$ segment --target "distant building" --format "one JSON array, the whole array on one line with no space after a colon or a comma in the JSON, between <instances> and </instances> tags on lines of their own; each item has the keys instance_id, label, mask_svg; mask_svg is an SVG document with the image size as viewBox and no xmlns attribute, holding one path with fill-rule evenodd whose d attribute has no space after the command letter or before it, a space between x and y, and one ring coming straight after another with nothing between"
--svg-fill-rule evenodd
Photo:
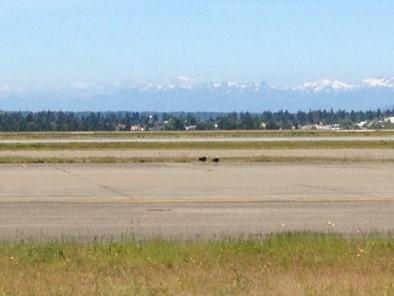
<instances>
[{"instance_id":1,"label":"distant building","mask_svg":"<svg viewBox=\"0 0 394 296\"><path fill-rule=\"evenodd\" d=\"M311 130L315 129L314 126L315 125L310 125L312 124L308 125L304 125L300 126L300 128L298 129L303 130Z\"/></svg>"},{"instance_id":2,"label":"distant building","mask_svg":"<svg viewBox=\"0 0 394 296\"><path fill-rule=\"evenodd\" d=\"M362 128L366 128L366 127L368 123L368 121L362 121L356 124L358 126L356 127Z\"/></svg>"},{"instance_id":3,"label":"distant building","mask_svg":"<svg viewBox=\"0 0 394 296\"><path fill-rule=\"evenodd\" d=\"M386 117L384 121L387 123L393 123L394 125L394 117L387 117L387 119Z\"/></svg>"},{"instance_id":4,"label":"distant building","mask_svg":"<svg viewBox=\"0 0 394 296\"><path fill-rule=\"evenodd\" d=\"M130 131L134 132L141 131L145 131L145 129L143 125L131 125L130 127Z\"/></svg>"},{"instance_id":5,"label":"distant building","mask_svg":"<svg viewBox=\"0 0 394 296\"><path fill-rule=\"evenodd\" d=\"M339 124L325 124L321 122L318 124L314 124L304 125L299 128L302 130L340 130L340 128Z\"/></svg>"},{"instance_id":6,"label":"distant building","mask_svg":"<svg viewBox=\"0 0 394 296\"><path fill-rule=\"evenodd\" d=\"M185 130L188 131L193 131L197 129L197 126L195 125L188 125L190 126L185 126Z\"/></svg>"}]
</instances>

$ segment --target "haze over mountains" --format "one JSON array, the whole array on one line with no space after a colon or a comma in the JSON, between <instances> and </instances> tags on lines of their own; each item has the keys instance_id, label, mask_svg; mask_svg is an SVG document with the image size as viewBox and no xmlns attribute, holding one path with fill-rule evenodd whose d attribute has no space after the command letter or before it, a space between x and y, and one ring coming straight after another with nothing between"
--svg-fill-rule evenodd
<instances>
[{"instance_id":1,"label":"haze over mountains","mask_svg":"<svg viewBox=\"0 0 394 296\"><path fill-rule=\"evenodd\" d=\"M243 111L259 112L267 110L273 111L286 110L293 112L300 110L320 109L369 110L392 107L394 103L394 78L368 78L355 85L340 81L329 79L306 83L292 88L283 88L277 87L267 82L222 82L200 83L186 77L178 77L175 81L166 83L148 83L134 86L111 84L100 84L92 85L85 83L76 83L67 87L50 90L29 90L13 89L9 87L0 87L0 110L25 110L29 111L52 110L77 111L116 111L120 110L141 111L162 111L166 112L177 111L210 111L214 112Z\"/></svg>"}]
</instances>

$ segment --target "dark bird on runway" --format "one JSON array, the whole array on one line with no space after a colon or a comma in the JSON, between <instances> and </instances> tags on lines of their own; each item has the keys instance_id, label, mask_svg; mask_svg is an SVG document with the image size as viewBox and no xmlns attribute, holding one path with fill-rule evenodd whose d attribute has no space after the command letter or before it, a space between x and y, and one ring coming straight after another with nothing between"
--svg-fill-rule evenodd
<instances>
[{"instance_id":1,"label":"dark bird on runway","mask_svg":"<svg viewBox=\"0 0 394 296\"><path fill-rule=\"evenodd\" d=\"M198 161L202 162L206 162L208 159L208 157L207 156L203 156L203 157L198 158Z\"/></svg>"},{"instance_id":2,"label":"dark bird on runway","mask_svg":"<svg viewBox=\"0 0 394 296\"><path fill-rule=\"evenodd\" d=\"M216 157L211 160L215 163L219 163L220 160L219 157Z\"/></svg>"}]
</instances>

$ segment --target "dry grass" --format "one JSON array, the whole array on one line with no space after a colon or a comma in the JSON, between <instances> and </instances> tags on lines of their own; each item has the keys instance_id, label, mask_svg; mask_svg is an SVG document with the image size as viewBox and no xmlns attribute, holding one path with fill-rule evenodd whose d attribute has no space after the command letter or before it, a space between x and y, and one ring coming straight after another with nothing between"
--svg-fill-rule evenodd
<instances>
[{"instance_id":1,"label":"dry grass","mask_svg":"<svg viewBox=\"0 0 394 296\"><path fill-rule=\"evenodd\" d=\"M314 137L325 136L323 137L336 136L390 136L394 135L394 130L355 130L327 131L309 130L305 131L299 130L283 130L279 131L271 130L217 130L215 131L161 131L139 132L76 132L0 132L0 139L59 139L64 138L69 139L73 138L77 139L82 138L88 138L92 139L99 138L147 138L168 137L172 138L197 137L265 137L286 137L309 136Z\"/></svg>"},{"instance_id":2,"label":"dry grass","mask_svg":"<svg viewBox=\"0 0 394 296\"><path fill-rule=\"evenodd\" d=\"M156 241L101 242L81 243L64 242L6 243L0 244L0 295L251 295L394 295L394 239L373 236L354 239L346 239L334 234L293 233L277 235L263 240L255 239L238 241L228 240L206 242Z\"/></svg>"},{"instance_id":3,"label":"dry grass","mask_svg":"<svg viewBox=\"0 0 394 296\"><path fill-rule=\"evenodd\" d=\"M116 149L117 150L128 149L130 150L135 149L141 150L145 149L170 150L207 149L211 150L220 149L235 149L239 150L246 149L394 149L394 141L387 140L341 141L319 140L321 141L215 141L197 142L193 141L143 142L91 142L57 143L0 143L0 151L21 150L106 150Z\"/></svg>"},{"instance_id":4,"label":"dry grass","mask_svg":"<svg viewBox=\"0 0 394 296\"><path fill-rule=\"evenodd\" d=\"M84 164L95 163L100 164L123 163L197 163L198 159L195 157L185 157L181 156L167 157L122 157L100 156L72 157L35 157L13 156L0 156L0 164L33 164L48 163L59 164L63 163L76 164ZM247 156L243 157L224 157L220 158L220 163L286 163L309 164L317 164L350 163L393 163L394 159L379 159L356 157L320 157L298 156Z\"/></svg>"},{"instance_id":5,"label":"dry grass","mask_svg":"<svg viewBox=\"0 0 394 296\"><path fill-rule=\"evenodd\" d=\"M109 156L97 157L91 156L83 157L34 157L12 156L0 156L0 164L28 164L51 163L116 163L178 163L195 162L199 161L195 158L183 157L113 157Z\"/></svg>"}]
</instances>

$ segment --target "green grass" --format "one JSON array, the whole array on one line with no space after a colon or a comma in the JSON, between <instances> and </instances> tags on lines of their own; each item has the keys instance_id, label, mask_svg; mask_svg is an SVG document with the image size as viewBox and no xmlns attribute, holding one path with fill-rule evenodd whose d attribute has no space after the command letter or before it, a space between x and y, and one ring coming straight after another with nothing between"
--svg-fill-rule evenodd
<instances>
[{"instance_id":1,"label":"green grass","mask_svg":"<svg viewBox=\"0 0 394 296\"><path fill-rule=\"evenodd\" d=\"M169 142L110 142L101 143L99 142L53 143L4 143L0 144L0 151L11 150L93 150L130 149L156 149L160 150L197 149L394 149L394 141L388 141L384 140L376 141L327 141L324 140L320 141L217 141L195 142L191 141Z\"/></svg>"},{"instance_id":2,"label":"green grass","mask_svg":"<svg viewBox=\"0 0 394 296\"><path fill-rule=\"evenodd\" d=\"M204 241L168 241L162 240L140 241L135 240L114 242L98 241L84 243L63 241L0 243L0 295L253 295L394 295L394 238L372 235L348 239L336 234L296 233L284 233L259 239Z\"/></svg>"}]
</instances>

